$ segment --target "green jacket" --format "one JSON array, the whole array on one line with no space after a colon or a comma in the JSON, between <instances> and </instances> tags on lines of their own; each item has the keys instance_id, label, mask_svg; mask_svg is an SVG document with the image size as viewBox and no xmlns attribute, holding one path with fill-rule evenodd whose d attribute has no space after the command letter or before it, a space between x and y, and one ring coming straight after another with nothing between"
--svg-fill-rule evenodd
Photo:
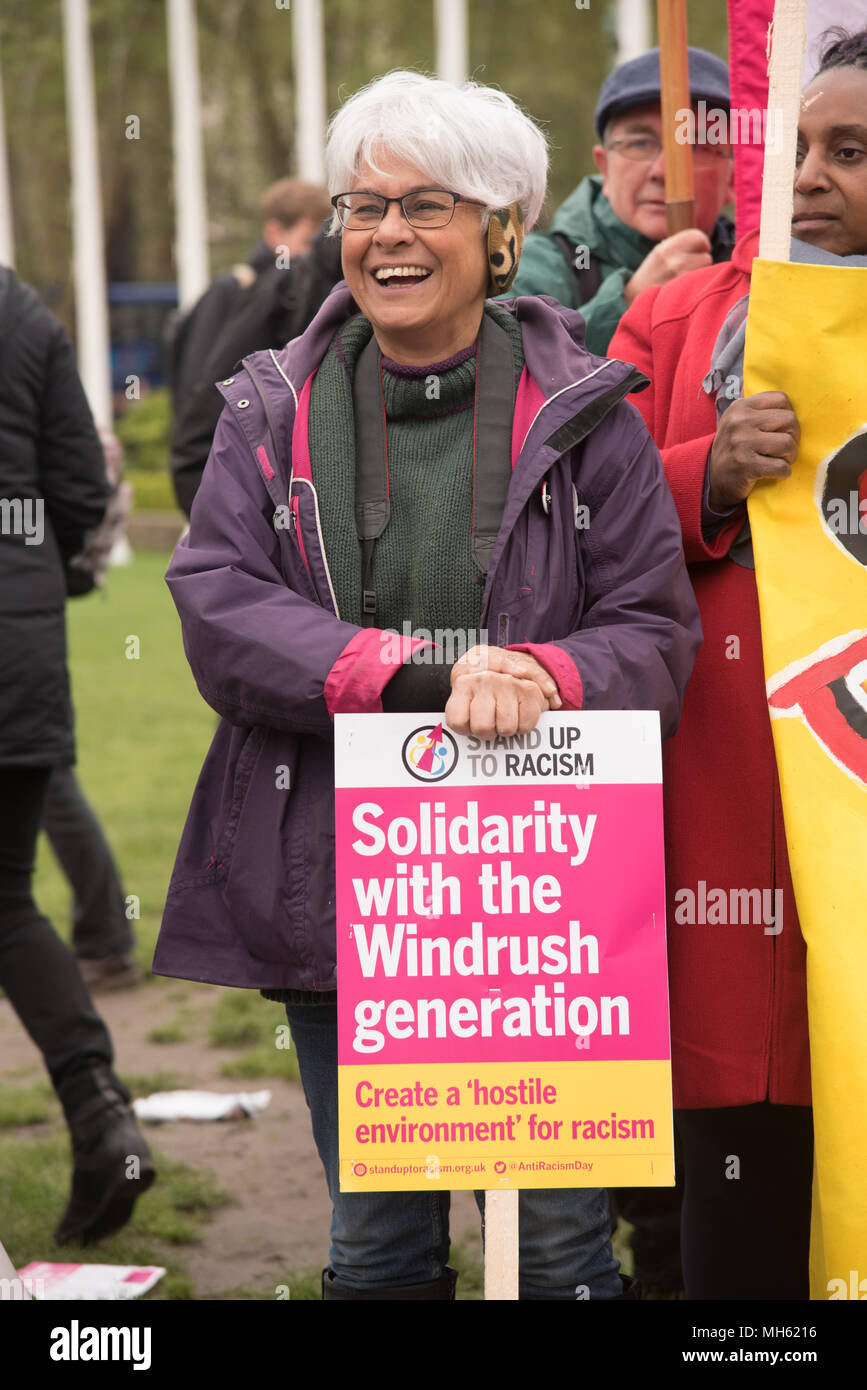
<instances>
[{"instance_id":1,"label":"green jacket","mask_svg":"<svg viewBox=\"0 0 867 1390\"><path fill-rule=\"evenodd\" d=\"M547 294L560 301L564 306L579 310L586 321L586 348L592 353L604 356L627 305L623 297L625 285L657 243L623 223L616 215L602 192L602 176L594 175L584 179L555 213L549 234L531 232L525 240L516 279L509 296ZM576 247L586 247L596 263L602 282L598 292L585 303L581 302L581 280L570 264L562 244L554 238L558 232ZM730 259L733 238L731 226L721 218L712 237L714 262Z\"/></svg>"}]
</instances>

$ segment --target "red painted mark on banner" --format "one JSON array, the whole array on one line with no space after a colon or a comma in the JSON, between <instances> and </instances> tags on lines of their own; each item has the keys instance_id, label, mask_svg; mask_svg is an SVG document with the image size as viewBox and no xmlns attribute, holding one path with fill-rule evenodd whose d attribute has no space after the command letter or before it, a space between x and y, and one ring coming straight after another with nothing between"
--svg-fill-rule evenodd
<instances>
[{"instance_id":1,"label":"red painted mark on banner","mask_svg":"<svg viewBox=\"0 0 867 1390\"><path fill-rule=\"evenodd\" d=\"M771 717L798 717L804 720L813 735L836 764L850 776L867 785L867 631L854 631L823 645L816 652L786 668L768 683L768 698Z\"/></svg>"}]
</instances>

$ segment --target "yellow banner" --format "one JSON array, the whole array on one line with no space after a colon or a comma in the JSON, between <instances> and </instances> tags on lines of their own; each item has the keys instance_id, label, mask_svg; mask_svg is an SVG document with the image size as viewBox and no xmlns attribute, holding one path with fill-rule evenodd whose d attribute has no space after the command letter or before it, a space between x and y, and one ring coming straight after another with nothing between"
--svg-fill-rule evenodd
<instances>
[{"instance_id":1,"label":"yellow banner","mask_svg":"<svg viewBox=\"0 0 867 1390\"><path fill-rule=\"evenodd\" d=\"M672 1186L674 1182L670 1069L668 1061L583 1061L577 1067L573 1062L358 1065L339 1067L339 1118L341 1137L340 1187L342 1191L390 1191L419 1189L421 1177L433 1188L458 1189L637 1186Z\"/></svg>"},{"instance_id":2,"label":"yellow banner","mask_svg":"<svg viewBox=\"0 0 867 1390\"><path fill-rule=\"evenodd\" d=\"M787 841L799 917L807 948L807 985L816 1150L811 1251L811 1296L816 1299L850 1296L842 1292L867 1274L867 742L867 269L754 261L747 336L744 395L773 390L786 392L802 427L799 455L789 480L757 484L749 500L761 618L765 676L782 792Z\"/></svg>"}]
</instances>

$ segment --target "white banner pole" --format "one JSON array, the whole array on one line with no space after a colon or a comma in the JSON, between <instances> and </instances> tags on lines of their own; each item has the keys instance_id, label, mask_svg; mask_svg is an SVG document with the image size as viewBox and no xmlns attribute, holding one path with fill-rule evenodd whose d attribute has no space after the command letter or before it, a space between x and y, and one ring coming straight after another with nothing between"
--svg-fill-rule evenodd
<instances>
[{"instance_id":1,"label":"white banner pole","mask_svg":"<svg viewBox=\"0 0 867 1390\"><path fill-rule=\"evenodd\" d=\"M92 61L90 45L88 0L63 0L65 76L72 189L72 228L76 314L77 357L79 372L97 425L104 429L111 427L112 415L107 296Z\"/></svg>"},{"instance_id":2,"label":"white banner pole","mask_svg":"<svg viewBox=\"0 0 867 1390\"><path fill-rule=\"evenodd\" d=\"M771 45L769 72L768 130L780 132L780 140L766 140L763 170L759 258L783 261L790 260L791 225L793 209L793 190L802 71L807 31L807 0L777 0L769 41Z\"/></svg>"},{"instance_id":3,"label":"white banner pole","mask_svg":"<svg viewBox=\"0 0 867 1390\"><path fill-rule=\"evenodd\" d=\"M294 0L292 7L293 60L296 96L296 163L299 177L317 183L325 183L324 153L326 120L325 67L322 0Z\"/></svg>"},{"instance_id":4,"label":"white banner pole","mask_svg":"<svg viewBox=\"0 0 867 1390\"><path fill-rule=\"evenodd\" d=\"M493 1189L485 1192L485 1301L518 1301L519 1238L518 1217L519 1191L514 1189Z\"/></svg>"},{"instance_id":5,"label":"white banner pole","mask_svg":"<svg viewBox=\"0 0 867 1390\"><path fill-rule=\"evenodd\" d=\"M187 307L202 294L209 282L209 264L206 209L206 189L202 140L195 0L167 0L167 32L174 149L175 249L180 307Z\"/></svg>"}]
</instances>

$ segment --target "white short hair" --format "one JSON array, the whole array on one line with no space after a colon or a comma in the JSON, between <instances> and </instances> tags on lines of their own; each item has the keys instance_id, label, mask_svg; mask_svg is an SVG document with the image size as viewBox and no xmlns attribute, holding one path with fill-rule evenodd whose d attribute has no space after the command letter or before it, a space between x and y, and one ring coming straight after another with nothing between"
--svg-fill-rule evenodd
<instances>
[{"instance_id":1,"label":"white short hair","mask_svg":"<svg viewBox=\"0 0 867 1390\"><path fill-rule=\"evenodd\" d=\"M517 202L521 207L527 232L536 222L545 196L548 164L547 141L542 131L505 92L469 81L460 86L413 71L394 71L362 88L348 99L330 122L325 156L329 195L350 191L359 169L365 165L384 173L377 161L386 153L423 171L438 185L484 204L483 230L492 211ZM330 230L340 229L336 214Z\"/></svg>"}]
</instances>

